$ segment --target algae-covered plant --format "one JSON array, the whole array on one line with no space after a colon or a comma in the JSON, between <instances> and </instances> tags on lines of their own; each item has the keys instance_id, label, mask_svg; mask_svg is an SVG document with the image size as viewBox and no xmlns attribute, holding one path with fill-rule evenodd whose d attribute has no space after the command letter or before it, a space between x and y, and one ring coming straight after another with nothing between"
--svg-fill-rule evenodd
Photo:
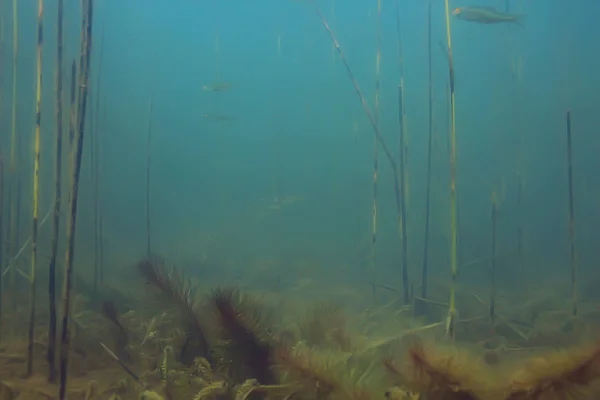
<instances>
[{"instance_id":1,"label":"algae-covered plant","mask_svg":"<svg viewBox=\"0 0 600 400\"><path fill-rule=\"evenodd\" d=\"M554 4L527 5L521 0L504 0L504 11L489 7L451 7L451 2L344 2L327 10L321 1L267 2L115 2L47 0L0 0L0 400L595 400L600 398L600 313L595 230L600 222L597 172L598 120L586 104L600 101L588 37L570 41L552 34L598 28L586 20L574 22L578 7L560 13L561 26L544 26ZM553 111L567 109L566 172L555 155L565 153L553 130L563 126ZM532 55L516 42L538 48L537 32L549 33L542 42L554 44ZM568 184L568 196L555 196L556 176ZM340 62L323 69L323 49ZM519 53L518 67L505 57ZM203 85L209 75L217 75L214 85ZM69 90L64 90L64 76L70 70ZM375 67L363 64L375 54ZM276 158L267 144L276 141ZM388 168L379 166L381 150Z\"/></svg>"}]
</instances>

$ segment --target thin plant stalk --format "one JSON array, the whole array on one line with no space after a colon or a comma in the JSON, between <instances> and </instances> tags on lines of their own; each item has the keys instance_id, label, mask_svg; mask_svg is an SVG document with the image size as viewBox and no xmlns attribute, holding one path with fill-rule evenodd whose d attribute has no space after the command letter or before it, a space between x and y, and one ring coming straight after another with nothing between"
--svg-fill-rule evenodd
<instances>
[{"instance_id":1,"label":"thin plant stalk","mask_svg":"<svg viewBox=\"0 0 600 400\"><path fill-rule=\"evenodd\" d=\"M427 298L428 293L428 274L430 222L431 188L431 175L433 131L433 94L432 71L432 50L431 15L431 0L428 3L428 17L427 21L428 41L428 138L427 161L426 189L424 243L422 271L421 290L421 298Z\"/></svg>"},{"instance_id":2,"label":"thin plant stalk","mask_svg":"<svg viewBox=\"0 0 600 400\"><path fill-rule=\"evenodd\" d=\"M374 116L367 104L366 98L359 86L354 74L351 69L336 37L329 25L323 13L317 7L317 12L323 25L327 31L336 48L341 59L362 105L376 136L390 163L394 172L395 180L397 183L397 166L393 156L378 127Z\"/></svg>"},{"instance_id":3,"label":"thin plant stalk","mask_svg":"<svg viewBox=\"0 0 600 400\"><path fill-rule=\"evenodd\" d=\"M378 207L378 178L379 144L376 136L374 137L373 162L373 190L372 213L372 246L371 263L374 282L377 281L376 276L376 256ZM381 0L377 0L376 47L375 93L374 116L376 123L379 129L379 114L380 92L380 74L381 52ZM376 287L372 285L373 291L373 296L375 296Z\"/></svg>"},{"instance_id":4,"label":"thin plant stalk","mask_svg":"<svg viewBox=\"0 0 600 400\"><path fill-rule=\"evenodd\" d=\"M46 357L48 365L48 382L54 382L56 377L56 356L57 320L56 297L56 263L58 251L60 218L62 187L62 157L63 115L63 105L62 101L63 89L63 75L62 71L63 59L63 22L64 0L58 0L57 37L56 109L56 126L55 181L55 191L52 242L51 253L49 267L49 323L48 344Z\"/></svg>"},{"instance_id":5,"label":"thin plant stalk","mask_svg":"<svg viewBox=\"0 0 600 400\"><path fill-rule=\"evenodd\" d=\"M72 176L70 192L70 208L68 216L67 235L67 248L65 261L63 310L61 327L60 364L60 377L59 400L66 400L66 395L68 372L68 361L70 341L69 327L73 268L73 260L75 248L75 232L77 212L79 183L85 128L85 122L87 103L91 52L92 48L93 8L94 0L86 0L83 4L82 33L79 78L79 100L77 116L77 130L75 138L75 145L71 170Z\"/></svg>"},{"instance_id":6,"label":"thin plant stalk","mask_svg":"<svg viewBox=\"0 0 600 400\"><path fill-rule=\"evenodd\" d=\"M98 73L95 97L95 106L93 110L93 116L90 115L92 121L93 127L92 139L90 143L92 147L91 156L91 167L93 187L94 237L94 295L97 295L99 285L101 282L101 266L99 258L99 225L100 203L99 189L100 185L99 178L99 159L100 155L99 138L99 123L101 96L102 66L104 43L104 31L103 28L100 36Z\"/></svg>"},{"instance_id":7,"label":"thin plant stalk","mask_svg":"<svg viewBox=\"0 0 600 400\"><path fill-rule=\"evenodd\" d=\"M97 237L97 230L96 207L97 202L96 193L96 183L95 160L97 156L95 136L96 137L96 122L97 105L99 101L99 97L96 94L96 88L94 88L93 83L94 77L91 76L92 85L89 90L90 101L89 106L89 142L89 167L92 198L92 218L93 230L92 234L93 250L93 260L92 264L93 270L92 292L91 296L94 302L97 300L98 289L99 285L99 275L97 259L97 247L96 243Z\"/></svg>"},{"instance_id":8,"label":"thin plant stalk","mask_svg":"<svg viewBox=\"0 0 600 400\"><path fill-rule=\"evenodd\" d=\"M97 295L98 289L101 283L100 263L99 262L99 211L99 184L98 161L99 155L98 130L95 128L91 140L93 144L93 165L92 169L93 173L93 207L94 243L94 294ZM98 109L98 105L96 105L95 117L97 120ZM96 97L96 102L99 103L100 99L98 94Z\"/></svg>"},{"instance_id":9,"label":"thin plant stalk","mask_svg":"<svg viewBox=\"0 0 600 400\"><path fill-rule=\"evenodd\" d=\"M44 0L38 0L37 42L37 63L36 104L35 108L36 116L34 143L34 163L33 190L32 235L32 249L30 277L30 297L28 339L27 366L27 376L31 376L33 372L33 357L35 328L36 308L37 258L38 236L39 193L40 146L41 138L41 107L42 63L43 33L43 20Z\"/></svg>"},{"instance_id":10,"label":"thin plant stalk","mask_svg":"<svg viewBox=\"0 0 600 400\"><path fill-rule=\"evenodd\" d=\"M4 187L5 189L4 182L4 159L2 155L0 155L0 244L4 242L4 232L3 228L4 224L4 194L5 196ZM0 268L0 342L2 338L3 316L3 311L4 305L3 300L5 287L4 286L3 272ZM0 266L4 264L4 254L5 256L4 248L0 245Z\"/></svg>"},{"instance_id":11,"label":"thin plant stalk","mask_svg":"<svg viewBox=\"0 0 600 400\"><path fill-rule=\"evenodd\" d=\"M516 149L517 193L516 206L518 214L517 237L517 261L520 273L523 271L523 219L524 215L522 207L523 177L522 171L523 167L522 147L523 145L522 113L521 107L518 106L518 100L521 96L520 92L521 82L521 66L522 60L521 56L513 54L511 65L511 74L513 83L515 86L515 99L513 103L515 118L517 138L516 139ZM514 36L508 36L512 38L510 42L510 47L514 52ZM510 2L506 0L506 7L507 13L510 8Z\"/></svg>"},{"instance_id":12,"label":"thin plant stalk","mask_svg":"<svg viewBox=\"0 0 600 400\"><path fill-rule=\"evenodd\" d=\"M573 178L572 155L572 142L571 119L571 112L567 110L566 115L567 154L568 168L568 184L569 228L569 245L571 274L571 291L572 313L575 317L578 313L577 286L577 267L575 245L574 199L573 194Z\"/></svg>"},{"instance_id":13,"label":"thin plant stalk","mask_svg":"<svg viewBox=\"0 0 600 400\"><path fill-rule=\"evenodd\" d=\"M522 197L523 185L522 178L522 174L520 170L522 167L522 162L517 161L518 165L519 165L517 175L517 199L516 204L518 212L520 217L518 221L517 234L517 257L519 270L522 271L523 267L523 226ZM519 149L518 154L519 159L521 151Z\"/></svg>"},{"instance_id":14,"label":"thin plant stalk","mask_svg":"<svg viewBox=\"0 0 600 400\"><path fill-rule=\"evenodd\" d=\"M104 272L105 274L104 267L105 263L104 262L105 258L104 257L104 242L103 227L103 223L104 219L102 214L100 214L99 219L99 250L100 274L100 278L101 282L104 282Z\"/></svg>"},{"instance_id":15,"label":"thin plant stalk","mask_svg":"<svg viewBox=\"0 0 600 400\"><path fill-rule=\"evenodd\" d=\"M68 134L69 138L68 142L67 161L67 184L69 184L68 180L72 173L71 169L73 165L73 158L75 142L75 136L77 121L77 68L75 59L73 59L71 65L70 89L69 108ZM68 195L67 204L70 204L71 200L70 196L71 194L67 187Z\"/></svg>"},{"instance_id":16,"label":"thin plant stalk","mask_svg":"<svg viewBox=\"0 0 600 400\"><path fill-rule=\"evenodd\" d=\"M8 201L9 202L8 217L8 230L7 253L8 257L12 257L16 252L18 245L18 228L17 228L19 208L19 200L18 196L20 184L20 179L17 167L19 154L19 143L20 139L17 135L17 80L18 72L17 67L19 43L18 28L18 0L13 0L12 5L13 44L12 65L12 102L11 125L10 159L9 176ZM13 270L10 275L10 287L15 289L16 281L16 274ZM13 309L15 305L13 302Z\"/></svg>"},{"instance_id":17,"label":"thin plant stalk","mask_svg":"<svg viewBox=\"0 0 600 400\"><path fill-rule=\"evenodd\" d=\"M37 44L36 49L37 57L35 115L34 156L32 203L33 204L32 215L31 266L29 278L30 282L28 342L27 363L27 376L31 375L33 371L33 348L35 329L36 307L37 262L39 201L39 177L41 144L41 121L42 117L41 110L42 70L43 30L43 15L44 5L43 0L38 0L37 25Z\"/></svg>"},{"instance_id":18,"label":"thin plant stalk","mask_svg":"<svg viewBox=\"0 0 600 400\"><path fill-rule=\"evenodd\" d=\"M489 311L490 325L494 328L496 317L496 271L497 249L497 205L495 193L493 193L491 200L492 204L491 221L492 228L491 241L491 254L490 277L490 304Z\"/></svg>"},{"instance_id":19,"label":"thin plant stalk","mask_svg":"<svg viewBox=\"0 0 600 400\"><path fill-rule=\"evenodd\" d=\"M69 157L72 156L72 152L74 147L74 143L76 127L77 110L76 106L77 90L77 67L74 59L71 66L70 87L70 107L69 130ZM69 159L69 163L71 163L70 158Z\"/></svg>"},{"instance_id":20,"label":"thin plant stalk","mask_svg":"<svg viewBox=\"0 0 600 400\"><path fill-rule=\"evenodd\" d=\"M407 194L407 185L408 181L406 155L406 112L404 104L404 66L402 50L402 43L400 29L400 13L399 4L397 0L396 8L397 46L400 76L400 83L398 86L398 107L399 129L399 160L398 164L399 188L397 203L399 218L399 223L401 242L401 264L403 286L404 304L409 304L410 300L408 269L408 253L406 212Z\"/></svg>"},{"instance_id":21,"label":"thin plant stalk","mask_svg":"<svg viewBox=\"0 0 600 400\"><path fill-rule=\"evenodd\" d=\"M449 0L444 0L445 6L445 15L446 33L448 56L450 95L450 117L451 121L450 138L450 165L451 171L450 194L450 214L451 218L450 222L451 234L450 252L451 280L449 310L446 321L445 332L446 337L453 339L455 332L455 321L457 313L456 306L456 283L458 275L458 259L457 242L458 238L457 217L456 167L456 118L455 89L451 26Z\"/></svg>"},{"instance_id":22,"label":"thin plant stalk","mask_svg":"<svg viewBox=\"0 0 600 400\"><path fill-rule=\"evenodd\" d=\"M390 149L382 136L374 116L367 104L366 98L363 93L349 64L334 33L330 27L325 16L317 5L315 9L323 25L330 37L335 47L358 97L361 103L363 109L373 129L373 131L391 166L393 175L397 209L399 210L400 194L400 187L397 164ZM408 283L406 280L403 284L403 295L405 300L409 298Z\"/></svg>"},{"instance_id":23,"label":"thin plant stalk","mask_svg":"<svg viewBox=\"0 0 600 400\"><path fill-rule=\"evenodd\" d=\"M152 128L153 102L152 95L151 93L149 101L149 122L147 134L147 155L146 178L146 233L147 255L151 255L151 206L150 202L151 196L150 197L151 175L151 150Z\"/></svg>"},{"instance_id":24,"label":"thin plant stalk","mask_svg":"<svg viewBox=\"0 0 600 400\"><path fill-rule=\"evenodd\" d=\"M3 248L4 240L4 197L4 162L3 155L0 153L0 267L4 262L4 246ZM4 7L4 2L0 0L0 10L2 10L2 16L0 16L0 61L4 66L4 49L5 41L4 30L5 22L3 9ZM4 326L2 318L3 316L3 306L4 286L2 276L2 271L0 268L0 343L2 340L2 327ZM0 85L0 90L3 90L3 85ZM3 83L2 79L1 83Z\"/></svg>"}]
</instances>

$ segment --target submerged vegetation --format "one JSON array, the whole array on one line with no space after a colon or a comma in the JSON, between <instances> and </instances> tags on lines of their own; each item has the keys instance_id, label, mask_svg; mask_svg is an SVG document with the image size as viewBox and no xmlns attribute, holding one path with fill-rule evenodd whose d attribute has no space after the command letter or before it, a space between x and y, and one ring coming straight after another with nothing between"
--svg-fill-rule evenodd
<instances>
[{"instance_id":1,"label":"submerged vegetation","mask_svg":"<svg viewBox=\"0 0 600 400\"><path fill-rule=\"evenodd\" d=\"M580 290L576 237L571 111L566 112L570 302L566 307L555 289L532 287L520 292L503 290L499 282L511 272L502 271L498 249L499 213L505 193L491 190L490 251L484 286L459 281L459 271L480 262L460 264L458 144L462 129L455 96L455 52L457 37L452 34L452 18L489 24L507 22L504 26L524 29L520 13L500 12L486 8L452 7L444 0L444 76L447 80L447 149L448 181L443 184L449 200L443 206L448 218L441 223L450 254L444 262L430 258L434 228L432 178L437 124L433 108L432 3L427 4L428 126L422 263L414 263L414 221L410 204L406 75L400 2L395 2L397 88L395 95L395 136L388 135L381 119L381 94L382 1L376 1L375 102L371 107L337 35L333 21L316 1L304 2L331 41L333 58L340 61L374 137L367 253L354 244L350 252L370 267L360 272L360 283L345 281L347 269L324 269L305 255L283 260L236 260L245 269L231 273L225 260L214 261L200 248L191 268L181 268L159 254L160 225L151 219L156 202L151 199L157 180L153 143L156 92L150 89L149 122L145 140L144 231L144 256L135 264L111 268L112 277L105 276L103 211L100 186L102 171L99 127L104 29L111 27L95 23L95 0L81 1L79 52L67 62L63 32L73 27L62 14L72 15L72 4L57 0L56 92L48 97L42 85L42 74L50 47L44 47L44 23L49 1L37 0L36 60L33 153L26 152L17 122L20 1L0 2L1 11L12 7L12 74L11 134L1 145L10 144L10 157L0 159L0 400L75 399L88 400L384 400L590 400L600 398L600 310L593 281ZM381 283L386 275L377 251L381 214L379 149L383 150L393 198L395 258L392 282ZM75 261L79 222L83 214L78 207L82 170L89 161L93 258ZM265 206L251 218L255 221L300 205L306 196L285 194L281 171L277 171L276 194L261 198ZM193 114L201 122L224 129L245 123L236 115L217 110ZM214 83L197 87L203 98L224 96L239 89L218 76ZM22 241L22 206L32 204L31 235ZM51 124L41 123L44 98L52 99L56 111ZM45 186L52 187L51 210L43 219L40 213ZM52 222L49 261L41 228L49 218ZM523 268L522 220L517 221L518 267ZM23 200L22 183L33 172L31 204ZM0 15L0 55L5 55L5 25L6 13ZM63 64L71 65L69 90L63 90ZM228 229L236 231L248 221L235 220ZM521 204L522 180L518 170L518 208ZM445 274L432 268L434 262L444 265ZM281 36L277 35L277 56L281 57ZM306 289L317 285L321 297ZM23 166L31 155L32 172ZM129 250L129 244L117 242L116 247ZM45 171L47 153L53 168ZM62 106L67 92L71 107ZM277 161L283 163L279 148L275 150ZM198 247L197 230L190 241ZM61 139L68 126L69 141ZM0 92L6 91L0 78Z\"/></svg>"},{"instance_id":2,"label":"submerged vegetation","mask_svg":"<svg viewBox=\"0 0 600 400\"><path fill-rule=\"evenodd\" d=\"M533 334L490 334L478 329L477 322L462 321L464 328L457 331L457 345L441 342L444 332L442 324L416 325L412 313L388 317L397 329L390 330L390 321L381 322L381 310L369 308L362 315L349 318L343 309L331 302L318 302L293 315L283 307L274 306L264 299L236 288L205 290L184 276L180 269L157 257L150 257L139 262L136 268L139 282L127 309L119 310L115 301L103 300L91 312L89 300L79 294L74 304L72 350L73 380L77 384L67 392L70 399L286 399L358 400L377 399L487 399L510 400L591 399L600 395L600 346L597 342L554 349L537 345ZM2 378L3 399L53 398L48 385L31 385L33 378L22 380L16 375ZM25 359L10 345L18 342L8 340L0 352L0 372ZM384 338L366 333L364 327L378 322L393 334ZM539 332L548 343L552 335L562 338L560 332ZM41 351L48 344L41 336L35 343ZM36 364L42 363L42 352L37 352ZM583 336L572 333L574 339Z\"/></svg>"}]
</instances>

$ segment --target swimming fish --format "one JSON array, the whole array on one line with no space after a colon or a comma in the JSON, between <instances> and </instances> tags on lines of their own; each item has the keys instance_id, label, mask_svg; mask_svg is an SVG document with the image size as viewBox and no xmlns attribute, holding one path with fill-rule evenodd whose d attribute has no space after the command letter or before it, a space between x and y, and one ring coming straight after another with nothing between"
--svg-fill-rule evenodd
<instances>
[{"instance_id":1,"label":"swimming fish","mask_svg":"<svg viewBox=\"0 0 600 400\"><path fill-rule=\"evenodd\" d=\"M459 7L452 10L452 15L459 19L474 22L486 24L505 23L515 23L522 26L522 15L505 13L497 11L492 7Z\"/></svg>"},{"instance_id":2,"label":"swimming fish","mask_svg":"<svg viewBox=\"0 0 600 400\"><path fill-rule=\"evenodd\" d=\"M204 113L203 116L206 119L220 121L233 121L235 118L231 116L225 115L216 114L212 114Z\"/></svg>"},{"instance_id":3,"label":"swimming fish","mask_svg":"<svg viewBox=\"0 0 600 400\"><path fill-rule=\"evenodd\" d=\"M231 88L231 85L228 83L217 83L219 84L209 85L205 85L202 87L202 91L213 92L223 91L227 90Z\"/></svg>"}]
</instances>

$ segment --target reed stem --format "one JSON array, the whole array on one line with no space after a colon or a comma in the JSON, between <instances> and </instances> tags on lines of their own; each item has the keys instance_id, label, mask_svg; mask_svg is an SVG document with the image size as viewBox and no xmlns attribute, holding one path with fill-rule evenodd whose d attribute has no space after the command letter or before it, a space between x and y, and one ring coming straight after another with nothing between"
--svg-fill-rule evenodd
<instances>
[{"instance_id":1,"label":"reed stem","mask_svg":"<svg viewBox=\"0 0 600 400\"><path fill-rule=\"evenodd\" d=\"M455 321L457 313L456 306L456 283L458 275L458 265L457 242L458 231L457 224L457 204L456 181L456 116L455 93L454 68L453 61L451 26L449 0L444 0L445 6L445 11L446 33L448 56L450 99L450 115L451 119L450 140L450 165L451 171L450 194L451 237L450 250L451 282L449 308L448 316L446 322L445 333L446 337L453 339L455 332Z\"/></svg>"},{"instance_id":2,"label":"reed stem","mask_svg":"<svg viewBox=\"0 0 600 400\"><path fill-rule=\"evenodd\" d=\"M104 44L104 31L102 27L100 38L99 51L98 74L96 87L94 108L92 109L93 113L90 117L93 127L91 144L92 148L91 155L91 166L93 187L94 239L94 296L97 296L98 288L102 281L102 275L101 271L102 267L99 255L99 245L100 235L99 230L100 208L100 196L99 192L100 184L100 176L99 172L100 160L99 124L101 97L102 67Z\"/></svg>"},{"instance_id":3,"label":"reed stem","mask_svg":"<svg viewBox=\"0 0 600 400\"><path fill-rule=\"evenodd\" d=\"M13 43L12 66L12 102L11 125L10 160L9 173L8 204L8 239L6 248L8 257L12 257L16 252L18 245L18 227L17 229L19 207L18 202L19 183L20 179L18 175L19 140L16 129L17 125L17 78L18 74L17 67L18 47L19 43L18 30L18 0L13 0L12 5ZM13 271L10 275L10 287L14 290L16 282L16 275ZM14 303L15 299L13 296L13 309L15 305Z\"/></svg>"},{"instance_id":4,"label":"reed stem","mask_svg":"<svg viewBox=\"0 0 600 400\"><path fill-rule=\"evenodd\" d=\"M31 376L33 372L33 353L35 329L36 308L37 260L38 234L39 192L40 147L41 137L41 116L42 66L43 32L43 20L44 0L38 0L37 27L37 62L36 103L35 107L36 113L34 144L34 163L33 190L32 235L32 249L30 277L30 297L28 339L27 366L27 376Z\"/></svg>"},{"instance_id":5,"label":"reed stem","mask_svg":"<svg viewBox=\"0 0 600 400\"><path fill-rule=\"evenodd\" d=\"M100 281L104 283L104 276L105 272L104 268L105 264L104 259L105 261L104 254L104 239L103 231L104 219L102 214L100 214L99 219L99 228L98 226L99 234L99 247L98 245L100 268Z\"/></svg>"},{"instance_id":6,"label":"reed stem","mask_svg":"<svg viewBox=\"0 0 600 400\"><path fill-rule=\"evenodd\" d=\"M571 276L572 312L573 316L578 315L577 286L577 267L575 247L575 235L574 212L573 182L572 153L571 112L567 110L566 115L567 154L568 168L568 189L569 211L569 246L570 254Z\"/></svg>"},{"instance_id":7,"label":"reed stem","mask_svg":"<svg viewBox=\"0 0 600 400\"><path fill-rule=\"evenodd\" d=\"M150 256L151 254L151 207L150 203L151 195L150 197L151 174L151 150L152 128L153 102L152 95L151 93L149 101L149 122L147 134L147 155L146 178L146 247L147 255Z\"/></svg>"},{"instance_id":8,"label":"reed stem","mask_svg":"<svg viewBox=\"0 0 600 400\"><path fill-rule=\"evenodd\" d=\"M71 65L70 86L70 107L69 130L69 164L72 165L72 162L71 158L73 154L76 127L77 109L76 99L77 97L77 68L75 60L73 60Z\"/></svg>"},{"instance_id":9,"label":"reed stem","mask_svg":"<svg viewBox=\"0 0 600 400\"><path fill-rule=\"evenodd\" d=\"M5 188L4 183L5 175L4 160L3 155L0 155L0 266L4 265L4 261L5 255L4 249L2 245L4 242L4 198L5 194L4 190ZM3 272L0 267L0 342L2 339L3 316L4 304L3 300L5 289L4 285Z\"/></svg>"},{"instance_id":10,"label":"reed stem","mask_svg":"<svg viewBox=\"0 0 600 400\"><path fill-rule=\"evenodd\" d=\"M495 193L493 193L491 199L492 204L491 219L492 230L491 239L491 256L490 281L490 302L489 315L491 327L494 327L495 323L496 315L495 307L496 303L496 270L497 248L497 243L496 239L497 235L497 205Z\"/></svg>"},{"instance_id":11,"label":"reed stem","mask_svg":"<svg viewBox=\"0 0 600 400\"><path fill-rule=\"evenodd\" d=\"M424 245L422 271L421 294L421 298L427 298L428 284L429 236L430 232L431 178L432 151L433 135L433 95L432 72L432 56L431 1L428 4L427 30L428 34L427 38L428 42L428 139L426 185L425 216Z\"/></svg>"},{"instance_id":12,"label":"reed stem","mask_svg":"<svg viewBox=\"0 0 600 400\"><path fill-rule=\"evenodd\" d=\"M62 101L63 89L63 75L62 71L63 59L63 22L64 0L58 0L57 32L56 89L56 133L55 166L55 192L51 256L49 266L49 322L48 345L46 357L48 365L48 382L54 383L56 376L56 356L57 320L56 297L56 262L58 251L60 217L62 190L62 155L63 115L63 105Z\"/></svg>"},{"instance_id":13,"label":"reed stem","mask_svg":"<svg viewBox=\"0 0 600 400\"><path fill-rule=\"evenodd\" d=\"M70 191L70 211L68 216L67 237L67 247L65 264L63 309L61 326L60 365L60 377L59 400L66 400L66 395L68 372L68 360L70 341L69 326L74 253L75 247L75 232L77 212L79 183L85 127L85 121L88 95L90 63L92 46L93 8L94 0L85 0L83 4L82 30L79 81L79 101L76 120L77 124L77 131L74 139L75 147L72 159L72 177Z\"/></svg>"},{"instance_id":14,"label":"reed stem","mask_svg":"<svg viewBox=\"0 0 600 400\"><path fill-rule=\"evenodd\" d=\"M379 145L377 137L374 137L373 160L373 188L372 211L372 245L371 264L373 276L373 280L377 282L376 273L376 248L377 240L378 194L378 177ZM376 58L375 62L376 66L375 71L375 97L374 114L375 122L379 129L379 113L380 91L380 73L381 51L381 0L377 0L376 44ZM372 285L373 295L375 298L376 287Z\"/></svg>"},{"instance_id":15,"label":"reed stem","mask_svg":"<svg viewBox=\"0 0 600 400\"><path fill-rule=\"evenodd\" d=\"M402 49L402 43L400 31L400 15L399 4L397 0L396 5L396 18L398 55L400 78L400 83L398 87L398 107L399 129L399 164L398 162L399 189L397 196L396 203L399 221L401 244L401 264L404 300L404 304L409 304L411 296L409 288L408 264L407 226L406 219L407 185L406 138L406 113L404 105L404 68Z\"/></svg>"},{"instance_id":16,"label":"reed stem","mask_svg":"<svg viewBox=\"0 0 600 400\"><path fill-rule=\"evenodd\" d=\"M373 129L374 134L383 150L392 168L392 172L394 181L394 188L396 199L396 205L399 213L400 207L400 186L398 170L398 166L387 144L382 136L374 116L367 104L366 98L363 93L349 64L334 33L330 27L324 15L318 6L315 6L315 10L332 41L345 68L357 95ZM403 296L407 304L410 297L408 280L403 280Z\"/></svg>"}]
</instances>

